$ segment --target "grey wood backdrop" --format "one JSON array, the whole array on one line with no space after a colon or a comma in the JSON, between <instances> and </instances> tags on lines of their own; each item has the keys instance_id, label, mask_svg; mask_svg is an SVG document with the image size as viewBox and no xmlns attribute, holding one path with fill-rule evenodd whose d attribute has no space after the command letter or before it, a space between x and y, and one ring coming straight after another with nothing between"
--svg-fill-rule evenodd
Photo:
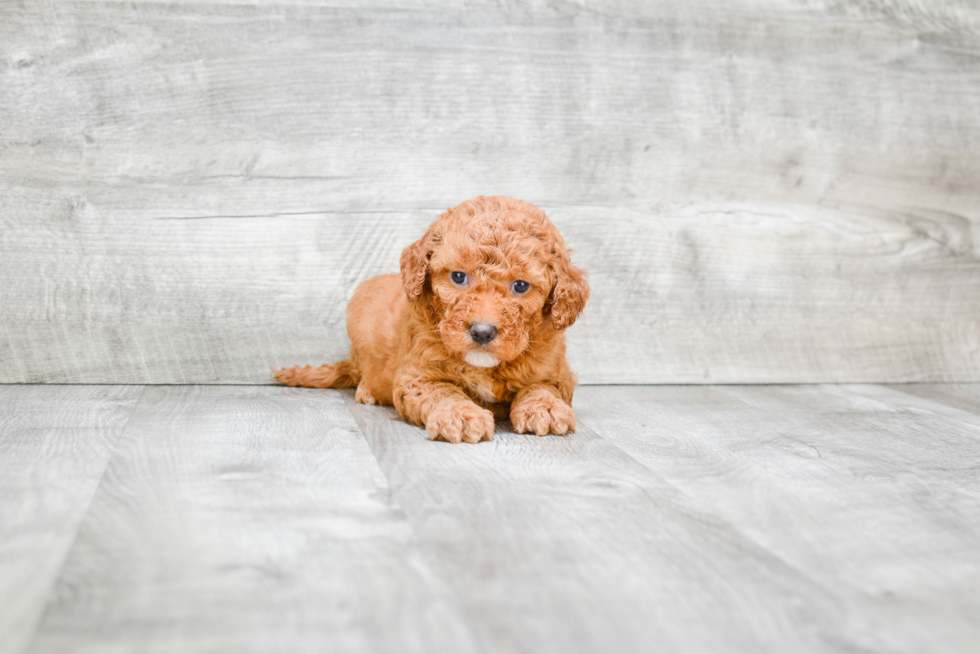
<instances>
[{"instance_id":1,"label":"grey wood backdrop","mask_svg":"<svg viewBox=\"0 0 980 654\"><path fill-rule=\"evenodd\" d=\"M344 306L358 280L396 268L399 253L441 209L478 194L508 194L547 209L591 275L594 294L586 316L570 332L570 355L584 383L890 381L980 381L980 5L970 0L930 3L914 0L678 0L601 2L286 2L224 3L0 2L0 382L265 383L269 368L345 357Z\"/></svg>"}]
</instances>

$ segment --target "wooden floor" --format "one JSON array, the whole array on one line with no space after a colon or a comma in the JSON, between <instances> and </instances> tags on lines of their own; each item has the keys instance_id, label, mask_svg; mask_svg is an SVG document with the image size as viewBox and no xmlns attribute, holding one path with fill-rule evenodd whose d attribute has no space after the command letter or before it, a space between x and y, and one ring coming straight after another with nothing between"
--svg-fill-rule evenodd
<instances>
[{"instance_id":1,"label":"wooden floor","mask_svg":"<svg viewBox=\"0 0 980 654\"><path fill-rule=\"evenodd\" d=\"M567 438L514 435L501 425L493 442L474 446L428 442L422 430L399 421L390 409L356 405L350 392L253 386L0 386L0 652L488 652L976 652L980 641L980 385L824 386L583 386L575 397L580 430Z\"/></svg>"}]
</instances>

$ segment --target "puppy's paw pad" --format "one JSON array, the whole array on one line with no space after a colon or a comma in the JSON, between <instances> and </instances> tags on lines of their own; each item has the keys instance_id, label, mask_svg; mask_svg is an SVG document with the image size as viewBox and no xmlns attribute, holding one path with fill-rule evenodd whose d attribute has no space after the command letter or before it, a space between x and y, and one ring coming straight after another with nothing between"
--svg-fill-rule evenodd
<instances>
[{"instance_id":1,"label":"puppy's paw pad","mask_svg":"<svg viewBox=\"0 0 980 654\"><path fill-rule=\"evenodd\" d=\"M355 402L370 405L376 405L377 401L374 397L363 385L359 385L356 390L355 395Z\"/></svg>"},{"instance_id":2,"label":"puppy's paw pad","mask_svg":"<svg viewBox=\"0 0 980 654\"><path fill-rule=\"evenodd\" d=\"M458 443L462 442L477 443L484 440L488 441L493 439L494 422L493 413L468 401L462 402L446 402L438 406L428 415L425 426L430 440L442 439L452 443Z\"/></svg>"},{"instance_id":3,"label":"puppy's paw pad","mask_svg":"<svg viewBox=\"0 0 980 654\"><path fill-rule=\"evenodd\" d=\"M532 433L542 436L550 434L565 435L575 430L575 413L569 405L554 396L541 394L526 400L514 408L511 413L512 427L516 433Z\"/></svg>"}]
</instances>

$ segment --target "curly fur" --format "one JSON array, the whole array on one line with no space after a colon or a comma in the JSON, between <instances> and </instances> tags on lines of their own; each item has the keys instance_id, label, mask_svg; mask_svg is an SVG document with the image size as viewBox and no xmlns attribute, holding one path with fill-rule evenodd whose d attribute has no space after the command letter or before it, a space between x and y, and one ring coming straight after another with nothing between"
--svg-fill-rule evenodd
<instances>
[{"instance_id":1,"label":"curly fur","mask_svg":"<svg viewBox=\"0 0 980 654\"><path fill-rule=\"evenodd\" d=\"M479 196L443 213L418 241L406 247L401 256L401 275L379 275L360 283L348 307L347 325L352 346L350 359L322 366L282 369L274 377L287 385L321 387L357 387L356 401L368 404L393 404L404 419L425 427L430 438L456 442L477 442L493 438L494 417L509 418L517 433L566 434L575 430L575 416L571 406L576 379L566 363L564 332L582 312L591 292L584 272L571 264L561 235L539 208L512 198ZM475 321L494 325L497 337L482 346L474 341L468 330ZM469 281L464 288L453 283L449 275L455 271L466 272ZM525 294L512 291L513 281L522 279L532 285Z\"/></svg>"}]
</instances>

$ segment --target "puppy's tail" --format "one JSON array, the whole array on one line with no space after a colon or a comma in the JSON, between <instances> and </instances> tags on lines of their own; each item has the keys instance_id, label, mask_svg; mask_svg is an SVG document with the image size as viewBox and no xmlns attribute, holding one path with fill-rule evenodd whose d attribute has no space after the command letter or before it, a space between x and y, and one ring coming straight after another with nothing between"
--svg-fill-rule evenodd
<instances>
[{"instance_id":1,"label":"puppy's tail","mask_svg":"<svg viewBox=\"0 0 980 654\"><path fill-rule=\"evenodd\" d=\"M317 368L307 365L303 367L284 368L273 372L273 376L280 382L289 386L296 386L320 388L345 388L356 387L360 380L360 374L349 359L338 362L325 364Z\"/></svg>"}]
</instances>

